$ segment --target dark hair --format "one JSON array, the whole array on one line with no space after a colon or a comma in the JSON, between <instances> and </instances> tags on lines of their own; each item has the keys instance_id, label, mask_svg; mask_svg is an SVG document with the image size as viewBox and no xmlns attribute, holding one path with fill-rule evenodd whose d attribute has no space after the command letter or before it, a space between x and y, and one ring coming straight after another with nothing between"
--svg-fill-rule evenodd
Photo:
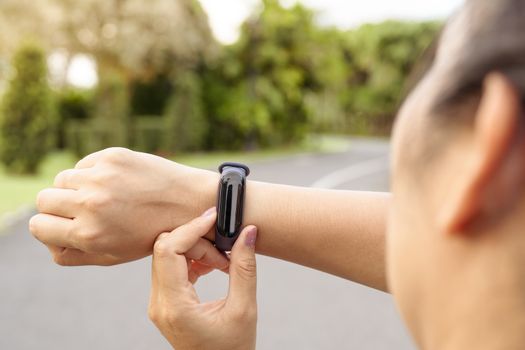
<instances>
[{"instance_id":1,"label":"dark hair","mask_svg":"<svg viewBox=\"0 0 525 350\"><path fill-rule=\"evenodd\" d=\"M525 106L525 38L525 0L468 0L463 9L457 15L468 19L467 37L462 50L455 59L453 67L449 74L450 78L439 96L435 101L433 111L439 114L445 110L456 107L469 98L480 96L484 79L490 72L499 72L505 74L513 83L521 95Z\"/></svg>"}]
</instances>

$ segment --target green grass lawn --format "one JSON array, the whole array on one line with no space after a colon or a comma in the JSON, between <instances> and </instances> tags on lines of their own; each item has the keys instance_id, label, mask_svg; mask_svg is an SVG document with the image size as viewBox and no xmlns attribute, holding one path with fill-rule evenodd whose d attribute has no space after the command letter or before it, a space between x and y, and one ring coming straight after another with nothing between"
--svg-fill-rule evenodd
<instances>
[{"instance_id":1,"label":"green grass lawn","mask_svg":"<svg viewBox=\"0 0 525 350\"><path fill-rule=\"evenodd\" d=\"M7 174L5 170L0 167L0 226L5 215L27 205L33 205L36 195L41 189L51 186L55 175L62 170L72 167L77 161L72 154L65 152L57 152L50 155L43 164L38 176L14 176ZM307 139L303 144L293 147L273 149L251 152L219 152L187 154L172 158L178 162L195 167L208 168L214 168L223 161L251 162L277 158L302 153L333 152L342 151L348 149L348 142L347 138L328 136L315 136Z\"/></svg>"},{"instance_id":2,"label":"green grass lawn","mask_svg":"<svg viewBox=\"0 0 525 350\"><path fill-rule=\"evenodd\" d=\"M0 218L7 213L15 210L24 205L28 205L34 203L36 194L42 189L51 185L55 176L60 170L68 168L75 164L75 160L72 155L65 153L54 153L46 159L42 167L39 175L35 176L13 176L6 173L4 169L0 167Z\"/></svg>"}]
</instances>

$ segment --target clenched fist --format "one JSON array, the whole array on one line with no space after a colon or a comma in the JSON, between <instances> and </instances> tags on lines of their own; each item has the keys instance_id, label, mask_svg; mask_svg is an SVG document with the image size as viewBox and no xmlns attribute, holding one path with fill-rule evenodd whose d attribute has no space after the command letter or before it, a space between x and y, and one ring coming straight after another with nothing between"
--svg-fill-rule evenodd
<instances>
[{"instance_id":1,"label":"clenched fist","mask_svg":"<svg viewBox=\"0 0 525 350\"><path fill-rule=\"evenodd\" d=\"M78 162L74 169L65 170L56 176L53 188L45 189L38 194L37 205L39 213L30 220L30 229L34 236L48 246L56 262L61 265L111 265L139 259L151 254L154 242L159 233L172 230L186 222L203 209L214 205L216 187L218 176L212 172L186 167L160 157L120 148L110 148L90 155ZM213 238L213 232L209 231L208 238Z\"/></svg>"}]
</instances>

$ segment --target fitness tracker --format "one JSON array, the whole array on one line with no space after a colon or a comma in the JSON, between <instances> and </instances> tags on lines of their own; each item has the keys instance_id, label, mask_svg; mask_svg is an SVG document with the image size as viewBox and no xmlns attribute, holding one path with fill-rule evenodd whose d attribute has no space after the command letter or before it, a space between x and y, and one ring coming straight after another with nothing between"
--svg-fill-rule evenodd
<instances>
[{"instance_id":1,"label":"fitness tracker","mask_svg":"<svg viewBox=\"0 0 525 350\"><path fill-rule=\"evenodd\" d=\"M246 183L246 178L250 172L249 168L243 164L227 162L220 165L219 170L221 174L218 189L217 216L215 242L216 247L222 251L230 251L239 235L243 219L243 214Z\"/></svg>"}]
</instances>

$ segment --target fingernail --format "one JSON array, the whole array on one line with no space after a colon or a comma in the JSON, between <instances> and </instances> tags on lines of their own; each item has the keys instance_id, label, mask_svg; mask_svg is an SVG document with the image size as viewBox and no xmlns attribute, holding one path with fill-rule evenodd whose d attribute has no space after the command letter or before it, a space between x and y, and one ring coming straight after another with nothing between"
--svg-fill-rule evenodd
<instances>
[{"instance_id":1,"label":"fingernail","mask_svg":"<svg viewBox=\"0 0 525 350\"><path fill-rule=\"evenodd\" d=\"M216 211L216 207L213 207L205 211L202 215L202 217L207 217L213 215Z\"/></svg>"},{"instance_id":2,"label":"fingernail","mask_svg":"<svg viewBox=\"0 0 525 350\"><path fill-rule=\"evenodd\" d=\"M255 245L257 237L257 228L254 226L250 228L250 229L246 235L245 240L245 245L251 248L255 248Z\"/></svg>"}]
</instances>

